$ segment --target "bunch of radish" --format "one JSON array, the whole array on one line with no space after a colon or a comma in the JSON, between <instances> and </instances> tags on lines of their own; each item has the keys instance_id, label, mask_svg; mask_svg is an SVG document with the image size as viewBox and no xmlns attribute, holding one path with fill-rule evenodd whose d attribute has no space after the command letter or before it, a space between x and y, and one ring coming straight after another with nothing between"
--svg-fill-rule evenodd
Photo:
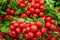
<instances>
[{"instance_id":1,"label":"bunch of radish","mask_svg":"<svg viewBox=\"0 0 60 40\"><path fill-rule=\"evenodd\" d=\"M26 13L21 15L23 18L27 16L31 17L32 19L33 16L37 18L40 17L44 17L44 9L45 11L44 1L36 0L32 0L31 4L30 2L29 4L28 11L27 9Z\"/></svg>"},{"instance_id":2,"label":"bunch of radish","mask_svg":"<svg viewBox=\"0 0 60 40\"><path fill-rule=\"evenodd\" d=\"M1 12L0 16L1 14L0 21L0 39L3 40L11 40L9 39L14 40L59 40L60 38L60 29L59 25L58 25L60 21L59 22L60 18L60 14L54 14L60 11L60 9L57 8L56 11L54 8L56 7L53 8L51 5L52 4L53 4L52 0L51 3L50 2L49 2L45 2L49 0L43 1L45 0L7 0L9 1L5 1L7 2L6 7L4 6L5 7L3 10L3 7L0 8ZM50 9L49 7L49 3L50 3ZM52 16L55 15L54 17ZM5 3L1 3L3 4ZM2 6L4 5L0 5ZM17 4L14 4L15 3ZM55 18L56 17L58 18Z\"/></svg>"}]
</instances>

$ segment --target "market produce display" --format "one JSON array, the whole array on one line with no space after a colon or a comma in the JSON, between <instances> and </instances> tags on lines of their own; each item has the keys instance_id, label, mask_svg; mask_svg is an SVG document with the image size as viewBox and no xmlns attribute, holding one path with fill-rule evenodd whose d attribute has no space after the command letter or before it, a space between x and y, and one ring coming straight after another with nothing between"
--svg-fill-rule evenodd
<instances>
[{"instance_id":1,"label":"market produce display","mask_svg":"<svg viewBox=\"0 0 60 40\"><path fill-rule=\"evenodd\" d=\"M0 0L0 40L60 40L60 0Z\"/></svg>"}]
</instances>

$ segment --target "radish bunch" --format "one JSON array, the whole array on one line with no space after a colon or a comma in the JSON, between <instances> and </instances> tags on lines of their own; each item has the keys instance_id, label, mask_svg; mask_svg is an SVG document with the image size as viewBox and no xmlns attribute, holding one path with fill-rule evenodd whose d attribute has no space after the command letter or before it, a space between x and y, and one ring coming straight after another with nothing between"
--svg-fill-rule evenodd
<instances>
[{"instance_id":1,"label":"radish bunch","mask_svg":"<svg viewBox=\"0 0 60 40\"><path fill-rule=\"evenodd\" d=\"M11 37L16 38L22 37L20 36L23 35L24 39L27 40L39 40L37 39L41 38L48 33L50 36L46 36L49 38L44 37L42 40L51 40L49 39L54 40L52 39L57 40L54 36L53 32L54 34L54 31L58 32L59 35L58 29L59 31L58 27L55 26L55 19L54 21L51 17L51 20L50 19L50 17L48 17L44 20L46 21L45 23L45 27L42 26L44 25L40 22L39 21L37 22L26 23L21 21L21 20L16 21L12 21L11 26L10 24L10 29L8 33ZM48 21L49 19L50 21L48 23ZM46 19L47 19L47 20L46 20Z\"/></svg>"},{"instance_id":2,"label":"radish bunch","mask_svg":"<svg viewBox=\"0 0 60 40\"><path fill-rule=\"evenodd\" d=\"M44 9L45 11L44 1L37 0L33 0L30 4L28 8L28 9L25 14L26 15L32 18L32 17L36 17L36 18L40 17L44 17ZM24 17L24 14L22 14L23 15Z\"/></svg>"}]
</instances>

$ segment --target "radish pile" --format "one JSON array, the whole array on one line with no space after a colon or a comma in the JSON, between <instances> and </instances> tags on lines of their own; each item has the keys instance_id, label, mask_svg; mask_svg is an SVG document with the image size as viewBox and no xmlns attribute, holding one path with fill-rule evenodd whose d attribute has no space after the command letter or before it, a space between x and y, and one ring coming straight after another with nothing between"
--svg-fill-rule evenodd
<instances>
[{"instance_id":1,"label":"radish pile","mask_svg":"<svg viewBox=\"0 0 60 40\"><path fill-rule=\"evenodd\" d=\"M37 39L40 38L42 35L41 33L45 34L46 33L46 28L42 28L42 23L41 22L38 22L35 24L35 22L31 22L29 25L28 23L24 23L24 22L18 21L17 23L16 21L13 21L10 27L10 31L9 31L10 36L12 36L12 37L18 37L20 35L24 33L24 36L25 36L25 40L29 39L32 40L32 38L34 38L36 36ZM41 32L40 31L39 29L41 29ZM43 29L45 32L43 32ZM42 28L42 29L41 28ZM39 30L39 31L38 31Z\"/></svg>"},{"instance_id":2,"label":"radish pile","mask_svg":"<svg viewBox=\"0 0 60 40\"><path fill-rule=\"evenodd\" d=\"M36 1L33 0L29 6L28 9L25 14L26 15L32 18L33 16L37 18L40 17L44 17L44 9L45 11L44 1L34 0ZM22 15L24 15L23 13Z\"/></svg>"},{"instance_id":3,"label":"radish pile","mask_svg":"<svg viewBox=\"0 0 60 40\"><path fill-rule=\"evenodd\" d=\"M58 2L60 2L60 1L56 1L57 0L53 1L55 0L5 0L4 2L4 0L0 2L1 6L1 7L0 10L1 10L0 15L0 40L60 40L60 16L59 12L60 14L60 9L56 7L58 6L56 5L60 5L59 4ZM6 6L2 7L4 4Z\"/></svg>"}]
</instances>

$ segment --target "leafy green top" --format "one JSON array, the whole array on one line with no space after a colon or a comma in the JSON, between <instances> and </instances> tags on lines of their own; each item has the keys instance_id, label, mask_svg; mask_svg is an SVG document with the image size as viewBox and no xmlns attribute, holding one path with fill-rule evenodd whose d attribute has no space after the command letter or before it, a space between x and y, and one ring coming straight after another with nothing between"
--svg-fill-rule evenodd
<instances>
[{"instance_id":1,"label":"leafy green top","mask_svg":"<svg viewBox=\"0 0 60 40\"><path fill-rule=\"evenodd\" d=\"M57 25L60 25L60 20L59 22L60 18L60 13L56 12L56 8L59 8L60 6L59 7L60 1L60 0L46 0L45 3L46 9L45 14L46 16L50 16L57 21Z\"/></svg>"}]
</instances>

